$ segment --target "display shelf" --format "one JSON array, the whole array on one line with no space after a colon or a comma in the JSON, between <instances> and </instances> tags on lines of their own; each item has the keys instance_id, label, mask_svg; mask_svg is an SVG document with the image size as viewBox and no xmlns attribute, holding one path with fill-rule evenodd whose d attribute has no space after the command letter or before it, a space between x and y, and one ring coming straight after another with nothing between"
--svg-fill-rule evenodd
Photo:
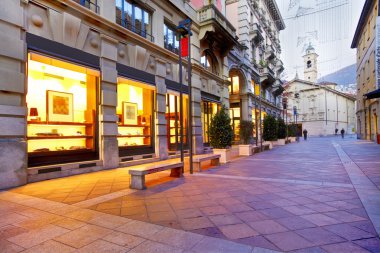
<instances>
[{"instance_id":1,"label":"display shelf","mask_svg":"<svg viewBox=\"0 0 380 253\"><path fill-rule=\"evenodd\" d=\"M26 123L33 125L48 125L46 126L53 125L60 125L77 126L92 126L93 124L94 123L90 123L70 122L55 122L37 121L29 121Z\"/></svg>"},{"instance_id":2,"label":"display shelf","mask_svg":"<svg viewBox=\"0 0 380 253\"><path fill-rule=\"evenodd\" d=\"M150 135L119 135L116 137L123 137L121 138L130 137L144 137L142 138L150 137Z\"/></svg>"},{"instance_id":3,"label":"display shelf","mask_svg":"<svg viewBox=\"0 0 380 253\"><path fill-rule=\"evenodd\" d=\"M51 139L88 139L93 138L93 136L85 135L78 136L80 135L76 136L28 136L27 139L30 140L34 140Z\"/></svg>"}]
</instances>

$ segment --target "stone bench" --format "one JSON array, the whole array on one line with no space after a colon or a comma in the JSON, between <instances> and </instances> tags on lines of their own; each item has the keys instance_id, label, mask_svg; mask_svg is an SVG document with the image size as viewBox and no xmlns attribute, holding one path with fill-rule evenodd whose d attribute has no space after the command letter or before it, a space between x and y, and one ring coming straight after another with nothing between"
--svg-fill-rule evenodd
<instances>
[{"instance_id":1,"label":"stone bench","mask_svg":"<svg viewBox=\"0 0 380 253\"><path fill-rule=\"evenodd\" d=\"M270 144L263 144L263 150L270 150Z\"/></svg>"},{"instance_id":2,"label":"stone bench","mask_svg":"<svg viewBox=\"0 0 380 253\"><path fill-rule=\"evenodd\" d=\"M261 146L253 146L252 149L252 153L255 154L261 152L260 147Z\"/></svg>"},{"instance_id":3,"label":"stone bench","mask_svg":"<svg viewBox=\"0 0 380 253\"><path fill-rule=\"evenodd\" d=\"M182 177L184 164L178 160L173 161L167 160L168 161L163 161L134 166L129 167L129 174L131 175L131 179L130 188L135 189L141 190L146 189L145 180L145 175L151 174L167 170L171 170L170 177Z\"/></svg>"},{"instance_id":4,"label":"stone bench","mask_svg":"<svg viewBox=\"0 0 380 253\"><path fill-rule=\"evenodd\" d=\"M193 169L198 172L201 172L201 163L205 161L211 161L211 165L215 166L219 166L220 164L220 159L221 155L219 154L204 154L200 155L197 155L193 156Z\"/></svg>"}]
</instances>

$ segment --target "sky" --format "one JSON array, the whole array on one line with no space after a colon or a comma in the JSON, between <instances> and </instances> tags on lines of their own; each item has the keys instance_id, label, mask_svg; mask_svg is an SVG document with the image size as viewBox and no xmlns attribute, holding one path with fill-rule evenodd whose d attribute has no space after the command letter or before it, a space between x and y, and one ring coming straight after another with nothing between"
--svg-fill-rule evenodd
<instances>
[{"instance_id":1,"label":"sky","mask_svg":"<svg viewBox=\"0 0 380 253\"><path fill-rule=\"evenodd\" d=\"M282 47L281 59L284 63L285 70L282 78L286 80L292 80L298 71L299 78L303 78L304 63L302 58L309 43L315 48L318 55L318 78L321 77L345 67L356 63L356 50L350 48L351 44L356 28L365 0L276 0L276 1L286 25L285 30L281 31L280 36L281 47Z\"/></svg>"}]
</instances>

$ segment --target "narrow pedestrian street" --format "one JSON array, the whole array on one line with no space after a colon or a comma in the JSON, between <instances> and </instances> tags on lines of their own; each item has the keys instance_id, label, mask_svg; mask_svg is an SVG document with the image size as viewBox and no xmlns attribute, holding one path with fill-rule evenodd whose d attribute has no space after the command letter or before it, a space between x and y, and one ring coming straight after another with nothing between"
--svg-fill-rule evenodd
<instances>
[{"instance_id":1,"label":"narrow pedestrian street","mask_svg":"<svg viewBox=\"0 0 380 253\"><path fill-rule=\"evenodd\" d=\"M199 173L192 174L186 173L184 178L172 179L167 171L147 176L147 190L129 190L129 177L127 168L103 171L34 183L0 192L0 246L3 252L184 252L317 252L380 252L380 146L371 142L363 141L348 135L345 139L336 136L315 138L283 146L275 146L272 150L260 153L247 158L238 158L225 165L206 169Z\"/></svg>"}]
</instances>

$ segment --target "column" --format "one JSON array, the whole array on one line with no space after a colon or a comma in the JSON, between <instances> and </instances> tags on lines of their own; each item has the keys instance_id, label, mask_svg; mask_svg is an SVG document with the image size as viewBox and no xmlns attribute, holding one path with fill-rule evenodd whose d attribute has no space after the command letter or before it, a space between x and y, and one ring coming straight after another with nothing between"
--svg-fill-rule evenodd
<instances>
[{"instance_id":1,"label":"column","mask_svg":"<svg viewBox=\"0 0 380 253\"><path fill-rule=\"evenodd\" d=\"M202 154L204 151L202 132L201 111L201 81L198 75L197 75L193 73L192 80L192 95L193 125L193 150L194 154Z\"/></svg>"},{"instance_id":2,"label":"column","mask_svg":"<svg viewBox=\"0 0 380 253\"><path fill-rule=\"evenodd\" d=\"M156 83L156 136L155 148L156 152L161 161L168 158L168 150L166 120L165 116L166 112L166 85L165 81L166 73L166 62L160 59L156 59L156 75L155 79Z\"/></svg>"},{"instance_id":3,"label":"column","mask_svg":"<svg viewBox=\"0 0 380 253\"><path fill-rule=\"evenodd\" d=\"M100 106L99 110L100 114L100 156L103 161L103 165L104 169L109 169L119 167L119 162L117 134L118 135L116 110L117 104L117 72L116 68L117 56L117 47L118 41L104 35L101 35L101 46L100 65L101 69L100 86Z\"/></svg>"},{"instance_id":4,"label":"column","mask_svg":"<svg viewBox=\"0 0 380 253\"><path fill-rule=\"evenodd\" d=\"M21 1L13 0L3 0L0 10L0 39L1 43L0 52L0 188L7 188L22 185L27 182L27 156L26 133L26 123L27 111L25 101L25 97L27 90L25 86L26 68L25 69L26 53L26 44L24 40L25 36L23 25L23 21L24 6Z\"/></svg>"}]
</instances>

